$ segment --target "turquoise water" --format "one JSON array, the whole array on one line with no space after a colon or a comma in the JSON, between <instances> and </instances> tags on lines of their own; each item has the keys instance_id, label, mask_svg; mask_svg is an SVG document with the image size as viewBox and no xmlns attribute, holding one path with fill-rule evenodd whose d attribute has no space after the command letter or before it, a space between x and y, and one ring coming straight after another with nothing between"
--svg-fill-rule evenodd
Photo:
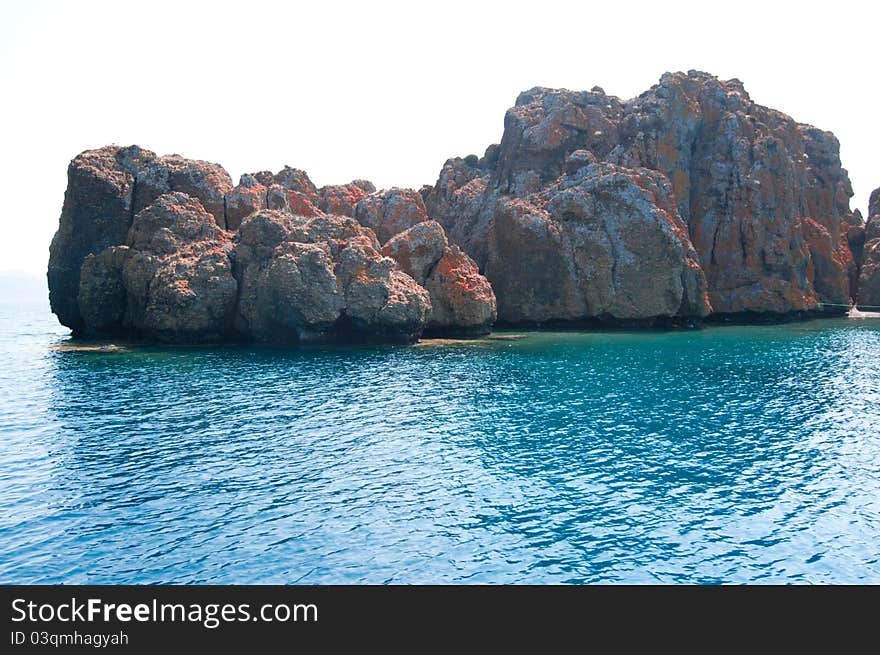
<instances>
[{"instance_id":1,"label":"turquoise water","mask_svg":"<svg viewBox=\"0 0 880 655\"><path fill-rule=\"evenodd\" d=\"M74 352L57 349L70 341L44 305L0 305L0 583L285 583L880 582L880 320L828 320L763 327L717 327L679 332L526 333L526 339L407 347L286 350L263 348L142 348L116 352Z\"/></svg>"}]
</instances>

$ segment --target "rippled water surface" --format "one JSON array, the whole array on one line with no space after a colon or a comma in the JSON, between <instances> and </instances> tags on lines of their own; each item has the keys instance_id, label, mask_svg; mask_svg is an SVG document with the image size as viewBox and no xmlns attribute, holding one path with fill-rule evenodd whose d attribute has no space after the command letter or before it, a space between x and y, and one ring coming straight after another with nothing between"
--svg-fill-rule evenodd
<instances>
[{"instance_id":1,"label":"rippled water surface","mask_svg":"<svg viewBox=\"0 0 880 655\"><path fill-rule=\"evenodd\" d=\"M774 582L880 582L880 320L829 320L762 327L710 327L699 332L526 333L525 339L402 347L287 350L264 348L141 348L118 352L72 352L57 348L70 341L43 304L0 304L0 583L83 583Z\"/></svg>"}]
</instances>

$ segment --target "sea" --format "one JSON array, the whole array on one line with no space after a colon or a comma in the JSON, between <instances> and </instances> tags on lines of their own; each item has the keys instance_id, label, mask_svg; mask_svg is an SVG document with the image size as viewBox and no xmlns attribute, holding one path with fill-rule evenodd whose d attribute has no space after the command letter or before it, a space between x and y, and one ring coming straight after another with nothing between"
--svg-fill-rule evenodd
<instances>
[{"instance_id":1,"label":"sea","mask_svg":"<svg viewBox=\"0 0 880 655\"><path fill-rule=\"evenodd\" d=\"M74 342L40 299L0 301L0 583L298 583L456 583L880 583L880 320L843 318L757 326L708 326L694 331L501 331L486 339L381 347L170 347Z\"/></svg>"}]
</instances>

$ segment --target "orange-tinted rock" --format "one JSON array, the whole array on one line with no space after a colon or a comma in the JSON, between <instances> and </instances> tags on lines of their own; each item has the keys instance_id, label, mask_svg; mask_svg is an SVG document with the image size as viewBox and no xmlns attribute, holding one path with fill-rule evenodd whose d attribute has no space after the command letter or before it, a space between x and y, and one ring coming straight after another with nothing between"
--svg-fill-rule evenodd
<instances>
[{"instance_id":1,"label":"orange-tinted rock","mask_svg":"<svg viewBox=\"0 0 880 655\"><path fill-rule=\"evenodd\" d=\"M288 212L299 216L312 217L320 215L322 212L313 204L313 200L317 200L316 196L312 196L299 191L286 188L279 184L272 184L267 191L267 208L273 210Z\"/></svg>"},{"instance_id":2,"label":"orange-tinted rock","mask_svg":"<svg viewBox=\"0 0 880 655\"><path fill-rule=\"evenodd\" d=\"M669 183L664 176L648 169L630 169L607 164L594 164L560 178L556 184L523 199L504 199L497 201L489 237L486 273L497 295L499 316L503 321L536 323L599 320L648 324L657 319L702 318L710 311L705 279L684 225L676 210Z\"/></svg>"},{"instance_id":3,"label":"orange-tinted rock","mask_svg":"<svg viewBox=\"0 0 880 655\"><path fill-rule=\"evenodd\" d=\"M304 170L288 167L290 166L286 166L273 176L273 182L289 190L298 192L310 197L317 197L317 189Z\"/></svg>"},{"instance_id":4,"label":"orange-tinted rock","mask_svg":"<svg viewBox=\"0 0 880 655\"><path fill-rule=\"evenodd\" d=\"M342 185L329 185L321 188L318 193L317 205L320 210L326 213L345 216L354 216L354 210L358 202L376 190L371 182L364 180L356 180L348 184Z\"/></svg>"},{"instance_id":5,"label":"orange-tinted rock","mask_svg":"<svg viewBox=\"0 0 880 655\"><path fill-rule=\"evenodd\" d=\"M382 254L395 260L404 272L423 285L448 246L448 242L444 231L441 225L434 221L427 221L417 224L390 239L382 248Z\"/></svg>"},{"instance_id":6,"label":"orange-tinted rock","mask_svg":"<svg viewBox=\"0 0 880 655\"><path fill-rule=\"evenodd\" d=\"M488 333L496 318L496 303L494 293L487 279L480 274L476 265L457 245L450 246L442 227L436 221L427 221L415 225L389 240L382 249L383 254L395 260L404 271L428 290L431 300L431 308L426 329L431 333L455 336L465 336Z\"/></svg>"},{"instance_id":7,"label":"orange-tinted rock","mask_svg":"<svg viewBox=\"0 0 880 655\"><path fill-rule=\"evenodd\" d=\"M241 176L239 184L226 198L226 222L228 230L237 230L245 218L256 211L267 208L267 187L259 181L255 175L246 174Z\"/></svg>"},{"instance_id":8,"label":"orange-tinted rock","mask_svg":"<svg viewBox=\"0 0 880 655\"><path fill-rule=\"evenodd\" d=\"M390 238L416 224L428 220L428 216L423 199L419 193L411 189L393 188L388 190L375 192L370 194L358 202L354 211L354 217L363 225L372 229L381 243L387 242Z\"/></svg>"},{"instance_id":9,"label":"orange-tinted rock","mask_svg":"<svg viewBox=\"0 0 880 655\"><path fill-rule=\"evenodd\" d=\"M175 191L183 192L199 200L202 205L214 218L218 226L226 228L225 211L225 196L234 191L231 178L222 166L204 161L187 159L177 155L167 155L156 159L137 171L137 187L134 210L138 212L152 203L161 195Z\"/></svg>"},{"instance_id":10,"label":"orange-tinted rock","mask_svg":"<svg viewBox=\"0 0 880 655\"><path fill-rule=\"evenodd\" d=\"M480 274L474 261L455 244L444 249L443 254L424 284L431 297L431 309L426 330L437 334L466 336L489 333L497 317L496 300L493 290L487 279Z\"/></svg>"},{"instance_id":11,"label":"orange-tinted rock","mask_svg":"<svg viewBox=\"0 0 880 655\"><path fill-rule=\"evenodd\" d=\"M846 305L850 303L850 269L855 267L848 246L843 248L837 243L840 238L833 238L826 228L808 217L803 222L802 228L810 254L810 265L808 269L808 279L823 302Z\"/></svg>"},{"instance_id":12,"label":"orange-tinted rock","mask_svg":"<svg viewBox=\"0 0 880 655\"><path fill-rule=\"evenodd\" d=\"M107 248L97 255L89 255L83 265L79 291L79 300L84 320L84 332L89 334L124 333L166 341L216 341L229 336L237 295L237 288L229 257L232 246L229 234L220 228L198 200L181 192L173 192L159 197L135 216L129 231L127 246Z\"/></svg>"}]
</instances>

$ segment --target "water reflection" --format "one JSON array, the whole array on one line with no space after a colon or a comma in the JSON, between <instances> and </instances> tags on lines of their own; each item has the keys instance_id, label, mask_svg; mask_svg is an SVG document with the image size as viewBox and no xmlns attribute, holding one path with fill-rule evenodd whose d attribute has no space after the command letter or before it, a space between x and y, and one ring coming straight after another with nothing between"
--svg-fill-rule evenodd
<instances>
[{"instance_id":1,"label":"water reflection","mask_svg":"<svg viewBox=\"0 0 880 655\"><path fill-rule=\"evenodd\" d=\"M20 582L315 582L880 581L875 545L880 535L880 330L868 322L824 321L793 325L661 333L530 334L525 340L413 348L259 349L136 349L129 352L52 352L45 346L59 335L2 322L5 343L24 347L0 388L30 410L4 414L3 438L12 446L0 463L0 474L15 506L0 526L0 580ZM26 341L41 343L42 350L26 351Z\"/></svg>"}]
</instances>

